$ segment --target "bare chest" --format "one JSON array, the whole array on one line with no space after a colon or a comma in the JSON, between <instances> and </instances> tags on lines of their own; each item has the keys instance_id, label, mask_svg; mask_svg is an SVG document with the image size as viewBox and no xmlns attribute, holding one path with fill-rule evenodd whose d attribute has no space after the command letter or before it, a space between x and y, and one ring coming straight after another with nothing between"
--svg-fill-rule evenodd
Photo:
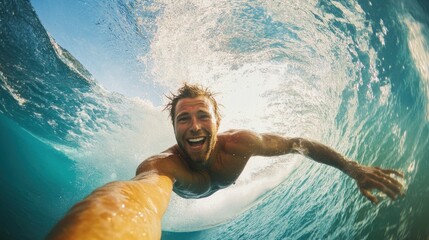
<instances>
[{"instance_id":1,"label":"bare chest","mask_svg":"<svg viewBox=\"0 0 429 240\"><path fill-rule=\"evenodd\" d=\"M201 198L209 196L215 192L219 190L227 187L235 183L238 178L243 170L247 162L248 158L244 159L245 158L239 159L234 156L223 156L224 158L219 158L219 160L209 166L206 170L202 171L193 171L191 175L191 179L189 179L188 183L177 183L174 187L174 191L179 195L185 198Z\"/></svg>"}]
</instances>

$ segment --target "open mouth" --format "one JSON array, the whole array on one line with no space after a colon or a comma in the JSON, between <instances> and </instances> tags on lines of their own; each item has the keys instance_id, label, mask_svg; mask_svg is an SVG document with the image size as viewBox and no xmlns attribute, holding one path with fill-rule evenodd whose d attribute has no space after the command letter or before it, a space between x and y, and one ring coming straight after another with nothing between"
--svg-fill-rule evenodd
<instances>
[{"instance_id":1,"label":"open mouth","mask_svg":"<svg viewBox=\"0 0 429 240\"><path fill-rule=\"evenodd\" d=\"M197 138L191 138L186 141L190 144L188 145L191 145L193 147L199 146L203 145L206 139L206 137L199 137Z\"/></svg>"}]
</instances>

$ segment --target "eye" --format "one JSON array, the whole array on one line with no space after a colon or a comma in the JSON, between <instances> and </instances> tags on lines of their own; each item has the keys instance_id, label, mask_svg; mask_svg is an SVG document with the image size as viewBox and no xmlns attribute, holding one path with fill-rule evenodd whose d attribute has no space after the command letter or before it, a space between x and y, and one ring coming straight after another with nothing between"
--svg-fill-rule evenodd
<instances>
[{"instance_id":1,"label":"eye","mask_svg":"<svg viewBox=\"0 0 429 240\"><path fill-rule=\"evenodd\" d=\"M177 122L185 122L189 120L189 117L187 116L181 116L177 118Z\"/></svg>"},{"instance_id":2,"label":"eye","mask_svg":"<svg viewBox=\"0 0 429 240\"><path fill-rule=\"evenodd\" d=\"M211 115L207 114L201 114L200 113L199 118L203 120L207 120L211 118Z\"/></svg>"}]
</instances>

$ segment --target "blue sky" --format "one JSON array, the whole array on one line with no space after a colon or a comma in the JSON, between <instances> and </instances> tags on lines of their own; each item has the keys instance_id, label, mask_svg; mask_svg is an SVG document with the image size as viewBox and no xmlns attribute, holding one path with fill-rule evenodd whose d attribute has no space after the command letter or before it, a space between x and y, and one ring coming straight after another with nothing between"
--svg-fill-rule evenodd
<instances>
[{"instance_id":1,"label":"blue sky","mask_svg":"<svg viewBox=\"0 0 429 240\"><path fill-rule=\"evenodd\" d=\"M122 17L127 17L127 13L119 12L118 4L112 1L110 5L104 2L94 1L41 0L30 0L38 16L47 31L62 47L66 49L84 65L101 85L108 90L118 92L127 96L148 99L156 105L161 104L161 98L165 90L153 84L145 69L145 65L137 60L139 56L145 55L149 49L150 33L146 36L142 33L132 31L133 25Z\"/></svg>"}]
</instances>

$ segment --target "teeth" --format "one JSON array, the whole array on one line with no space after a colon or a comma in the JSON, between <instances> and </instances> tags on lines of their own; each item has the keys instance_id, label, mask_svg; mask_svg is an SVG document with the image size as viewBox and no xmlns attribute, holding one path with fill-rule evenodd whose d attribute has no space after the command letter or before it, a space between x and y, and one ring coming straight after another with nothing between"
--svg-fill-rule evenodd
<instances>
[{"instance_id":1,"label":"teeth","mask_svg":"<svg viewBox=\"0 0 429 240\"><path fill-rule=\"evenodd\" d=\"M189 139L188 141L193 143L203 141L204 139L204 137L199 138Z\"/></svg>"}]
</instances>

